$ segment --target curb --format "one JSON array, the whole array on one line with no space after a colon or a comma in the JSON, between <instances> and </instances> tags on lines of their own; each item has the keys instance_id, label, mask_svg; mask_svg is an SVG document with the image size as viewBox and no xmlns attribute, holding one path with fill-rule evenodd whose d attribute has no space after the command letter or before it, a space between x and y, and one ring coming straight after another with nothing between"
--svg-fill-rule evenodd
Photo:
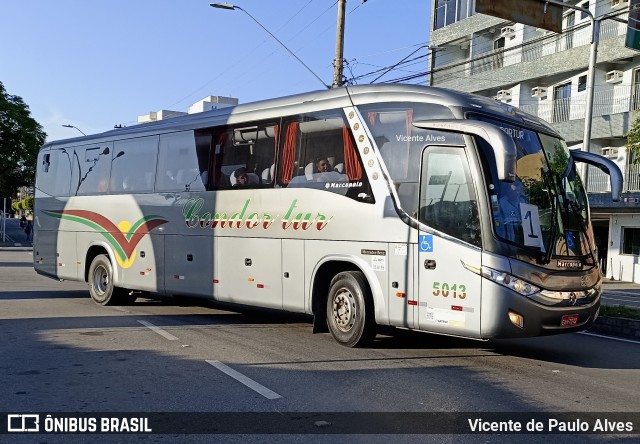
<instances>
[{"instance_id":1,"label":"curb","mask_svg":"<svg viewBox=\"0 0 640 444\"><path fill-rule=\"evenodd\" d=\"M599 316L593 326L587 331L589 332L624 338L636 340L640 340L640 320L621 318L615 318L603 316Z\"/></svg>"}]
</instances>

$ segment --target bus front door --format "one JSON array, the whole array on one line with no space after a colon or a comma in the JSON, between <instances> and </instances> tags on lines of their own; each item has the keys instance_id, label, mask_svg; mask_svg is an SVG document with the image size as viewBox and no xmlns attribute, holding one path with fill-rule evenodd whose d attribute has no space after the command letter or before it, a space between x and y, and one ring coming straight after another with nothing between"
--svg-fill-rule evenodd
<instances>
[{"instance_id":1,"label":"bus front door","mask_svg":"<svg viewBox=\"0 0 640 444\"><path fill-rule=\"evenodd\" d=\"M423 153L418 218L421 223L434 230L430 232L418 230L417 251L418 301L418 325L421 330L471 337L480 337L481 278L479 273L470 270L479 270L481 266L480 227L475 188L464 147L428 146Z\"/></svg>"}]
</instances>

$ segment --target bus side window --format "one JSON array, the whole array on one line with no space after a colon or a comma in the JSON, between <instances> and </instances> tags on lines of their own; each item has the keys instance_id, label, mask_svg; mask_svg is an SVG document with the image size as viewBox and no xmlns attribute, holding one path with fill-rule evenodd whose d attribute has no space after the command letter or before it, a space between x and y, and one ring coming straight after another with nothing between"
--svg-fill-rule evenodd
<instances>
[{"instance_id":1,"label":"bus side window","mask_svg":"<svg viewBox=\"0 0 640 444\"><path fill-rule=\"evenodd\" d=\"M210 137L196 136L193 131L184 131L179 133L164 134L160 136L158 162L158 166L156 174L156 192L182 192L205 191L208 180L208 174Z\"/></svg>"},{"instance_id":2,"label":"bus side window","mask_svg":"<svg viewBox=\"0 0 640 444\"><path fill-rule=\"evenodd\" d=\"M72 165L70 151L73 155L73 148L61 148L41 153L40 161L38 165L38 188L52 196L69 196L71 176L71 169Z\"/></svg>"},{"instance_id":3,"label":"bus side window","mask_svg":"<svg viewBox=\"0 0 640 444\"><path fill-rule=\"evenodd\" d=\"M216 188L226 189L253 188L271 187L273 182L272 178L275 171L275 153L277 144L279 125L266 122L260 122L253 124L246 124L235 126L213 136L215 141L214 158L214 178L213 182Z\"/></svg>"},{"instance_id":4,"label":"bus side window","mask_svg":"<svg viewBox=\"0 0 640 444\"><path fill-rule=\"evenodd\" d=\"M113 157L111 163L111 171L110 190L113 192L136 193L146 193L153 192L155 179L159 136L149 136L147 137L137 138L118 141L114 142Z\"/></svg>"},{"instance_id":5,"label":"bus side window","mask_svg":"<svg viewBox=\"0 0 640 444\"><path fill-rule=\"evenodd\" d=\"M71 190L71 194L84 195L91 194L104 193L109 190L109 176L112 157L111 154L111 143L107 143L99 146L77 147L74 151L74 156L76 161L73 165Z\"/></svg>"},{"instance_id":6,"label":"bus side window","mask_svg":"<svg viewBox=\"0 0 640 444\"><path fill-rule=\"evenodd\" d=\"M283 186L313 188L351 196L357 188L359 195L371 196L368 192L362 193L368 186L353 137L346 124L342 110L331 110L320 113L313 113L300 116L285 126L280 169L280 179L279 183ZM352 187L338 186L332 187L326 183L357 182L359 186Z\"/></svg>"}]
</instances>

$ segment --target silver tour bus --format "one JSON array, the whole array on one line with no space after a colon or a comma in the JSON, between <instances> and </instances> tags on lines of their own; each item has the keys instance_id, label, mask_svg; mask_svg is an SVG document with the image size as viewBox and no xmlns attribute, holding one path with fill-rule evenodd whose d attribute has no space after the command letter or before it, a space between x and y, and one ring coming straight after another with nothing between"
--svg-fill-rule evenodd
<instances>
[{"instance_id":1,"label":"silver tour bus","mask_svg":"<svg viewBox=\"0 0 640 444\"><path fill-rule=\"evenodd\" d=\"M90 296L99 304L126 304L142 294L186 295L227 303L279 309L313 315L313 332L330 331L337 342L346 346L364 345L373 339L378 327L393 327L479 339L530 337L589 329L599 313L601 278L585 189L577 172L579 162L595 165L610 175L613 201L621 198L622 174L613 162L592 153L569 150L557 132L545 122L499 102L448 90L420 86L372 85L332 89L231 107L45 144L38 155L35 208L34 267L38 273L58 279L88 282Z\"/></svg>"}]
</instances>

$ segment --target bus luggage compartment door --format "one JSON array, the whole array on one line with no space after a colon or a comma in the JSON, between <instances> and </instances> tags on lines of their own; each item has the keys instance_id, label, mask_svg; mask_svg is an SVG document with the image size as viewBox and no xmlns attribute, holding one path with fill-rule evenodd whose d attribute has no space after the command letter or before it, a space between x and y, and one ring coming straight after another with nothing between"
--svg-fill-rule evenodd
<instances>
[{"instance_id":1,"label":"bus luggage compartment door","mask_svg":"<svg viewBox=\"0 0 640 444\"><path fill-rule=\"evenodd\" d=\"M281 260L282 246L281 239L246 238L230 237L216 237L216 254L217 264L214 278L216 282L216 291L215 296L217 300L241 304L253 305L262 307L282 309L282 264Z\"/></svg>"}]
</instances>

